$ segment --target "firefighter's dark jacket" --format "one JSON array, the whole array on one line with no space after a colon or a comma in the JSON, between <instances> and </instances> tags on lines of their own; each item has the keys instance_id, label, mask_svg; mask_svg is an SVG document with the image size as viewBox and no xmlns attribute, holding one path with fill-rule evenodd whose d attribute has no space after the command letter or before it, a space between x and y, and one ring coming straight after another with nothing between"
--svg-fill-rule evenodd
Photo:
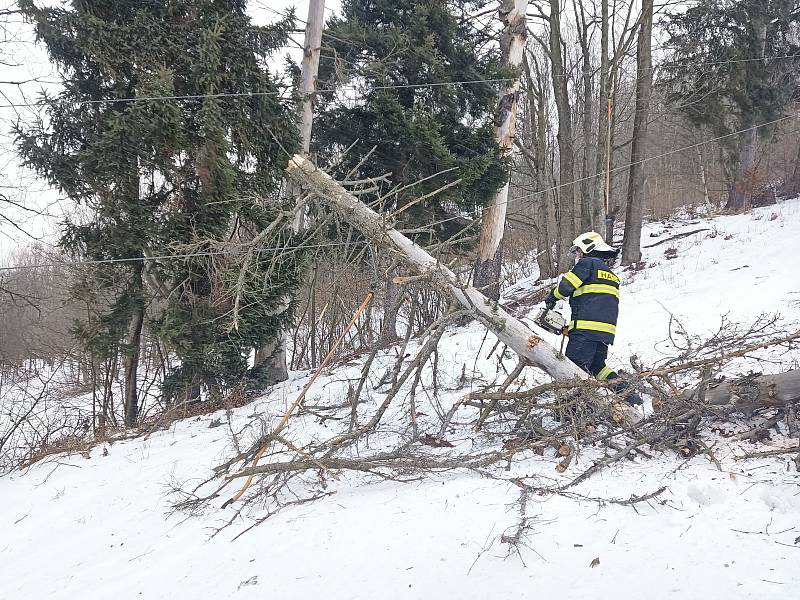
<instances>
[{"instance_id":1,"label":"firefighter's dark jacket","mask_svg":"<svg viewBox=\"0 0 800 600\"><path fill-rule=\"evenodd\" d=\"M550 292L551 296L558 300L569 298L572 315L568 330L583 333L590 339L613 345L618 315L619 293L620 279L610 271L605 261L599 258L588 256L580 259L572 270L563 275L557 287Z\"/></svg>"}]
</instances>

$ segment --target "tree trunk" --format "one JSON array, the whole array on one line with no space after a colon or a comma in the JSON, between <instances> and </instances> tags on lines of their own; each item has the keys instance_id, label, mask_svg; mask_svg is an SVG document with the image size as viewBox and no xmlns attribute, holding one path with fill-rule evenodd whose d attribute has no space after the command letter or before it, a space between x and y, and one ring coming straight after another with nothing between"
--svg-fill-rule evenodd
<instances>
[{"instance_id":1,"label":"tree trunk","mask_svg":"<svg viewBox=\"0 0 800 600\"><path fill-rule=\"evenodd\" d=\"M528 106L525 112L527 133L523 140L526 151L525 156L532 172L534 189L541 190L546 187L547 151L547 114L546 83L544 76L539 68L538 61L534 55L535 78L530 65L530 61L526 55L523 62L528 86L527 94ZM537 261L540 279L549 279L557 275L553 258L551 228L552 218L548 194L539 194L534 197L534 217L537 225L536 230Z\"/></svg>"},{"instance_id":2,"label":"tree trunk","mask_svg":"<svg viewBox=\"0 0 800 600\"><path fill-rule=\"evenodd\" d=\"M383 306L384 319L381 330L381 341L385 343L396 341L399 337L396 330L397 318L399 307L399 301L402 293L402 289L400 285L394 282L394 273L390 273L386 276L385 283L385 292Z\"/></svg>"},{"instance_id":3,"label":"tree trunk","mask_svg":"<svg viewBox=\"0 0 800 600\"><path fill-rule=\"evenodd\" d=\"M324 0L310 0L304 40L304 52L301 67L301 91L302 105L300 133L303 156L309 156L313 122L313 110L321 48L322 33L324 24ZM302 230L306 212L305 210L299 210L293 218L292 229L296 233ZM290 189L290 194L296 196L295 191Z\"/></svg>"},{"instance_id":4,"label":"tree trunk","mask_svg":"<svg viewBox=\"0 0 800 600\"><path fill-rule=\"evenodd\" d=\"M641 235L646 177L646 166L643 162L647 148L649 108L652 89L652 72L651 49L653 13L653 0L643 0L642 17L637 48L637 68L636 101L632 143L625 227L622 254L622 264L626 265L639 262L641 258Z\"/></svg>"},{"instance_id":5,"label":"tree trunk","mask_svg":"<svg viewBox=\"0 0 800 600\"><path fill-rule=\"evenodd\" d=\"M752 128L744 136L744 141L740 153L739 167L737 177L729 193L729 199L726 208L730 210L744 210L748 208L755 186L756 157L758 144L758 130L754 125L753 120L749 118L744 126ZM752 28L759 41L759 51L761 59L765 59L766 47L767 21L763 13L752 17Z\"/></svg>"},{"instance_id":6,"label":"tree trunk","mask_svg":"<svg viewBox=\"0 0 800 600\"><path fill-rule=\"evenodd\" d=\"M302 156L296 154L289 162L287 169L290 177L323 200L374 243L379 243L392 249L414 269L428 277L432 285L448 293L463 306L474 314L475 318L494 333L499 339L520 356L542 369L555 379L587 378L587 374L538 336L524 323L508 313L504 309L473 287L461 285L453 272L412 241L396 230L386 228L384 219L377 213L362 203L329 176ZM620 418L633 419L633 411L621 408Z\"/></svg>"},{"instance_id":7,"label":"tree trunk","mask_svg":"<svg viewBox=\"0 0 800 600\"><path fill-rule=\"evenodd\" d=\"M595 186L591 179L592 159L594 155L593 133L592 128L593 106L593 84L591 58L591 53L589 45L589 26L586 19L586 13L582 0L578 0L578 8L573 1L573 6L578 22L578 37L581 48L582 62L583 99L582 116L582 128L583 140L580 191L580 230L585 231L593 230L595 223L599 221L599 212L596 212L599 204L594 197Z\"/></svg>"},{"instance_id":8,"label":"tree trunk","mask_svg":"<svg viewBox=\"0 0 800 600\"><path fill-rule=\"evenodd\" d=\"M713 206L709 195L707 181L705 166L700 146L696 146L696 153L698 161L699 170L703 191L704 202L707 208L709 217L711 215Z\"/></svg>"},{"instance_id":9,"label":"tree trunk","mask_svg":"<svg viewBox=\"0 0 800 600\"><path fill-rule=\"evenodd\" d=\"M730 189L728 202L726 206L727 210L745 210L748 206L750 200L752 196L755 172L756 157L756 153L758 142L758 133L756 128L752 128L747 133L743 135L744 140L740 150L739 161L739 166L736 179Z\"/></svg>"},{"instance_id":10,"label":"tree trunk","mask_svg":"<svg viewBox=\"0 0 800 600\"><path fill-rule=\"evenodd\" d=\"M782 408L800 401L800 370L793 370L773 375L763 375L724 382L716 386L706 389L703 403L714 406L729 406L739 412L750 415L756 410L764 407L775 408ZM681 397L685 400L697 395L697 389L683 391Z\"/></svg>"},{"instance_id":11,"label":"tree trunk","mask_svg":"<svg viewBox=\"0 0 800 600\"><path fill-rule=\"evenodd\" d=\"M501 243L504 234L510 178L510 174L506 184L498 190L484 209L478 251L478 256L475 266L473 279L474 285L488 296L496 300L500 297L500 278L502 263ZM503 65L517 69L521 68L527 34L526 15L528 0L501 0L499 16L503 26L500 42ZM495 118L495 137L502 157L510 159L515 139L518 101L520 88L520 79L518 75L501 93Z\"/></svg>"},{"instance_id":12,"label":"tree trunk","mask_svg":"<svg viewBox=\"0 0 800 600\"><path fill-rule=\"evenodd\" d=\"M569 250L572 240L576 237L575 218L574 167L574 150L572 137L571 114L568 91L568 82L562 54L562 39L560 17L560 0L550 0L550 50L552 67L551 71L554 94L558 117L558 130L557 137L559 152L559 188L558 221L559 227L558 254L559 270L563 272L572 266Z\"/></svg>"},{"instance_id":13,"label":"tree trunk","mask_svg":"<svg viewBox=\"0 0 800 600\"><path fill-rule=\"evenodd\" d=\"M270 385L284 381L288 379L288 369L286 359L286 341L287 337L282 330L278 337L272 342L261 346L256 352L254 362L254 366L258 367L263 371L264 375L263 380L266 385Z\"/></svg>"},{"instance_id":14,"label":"tree trunk","mask_svg":"<svg viewBox=\"0 0 800 600\"><path fill-rule=\"evenodd\" d=\"M609 19L608 0L601 0L601 31L600 52L599 93L596 169L596 173L607 174L608 153L610 149L609 138L610 124L608 112L610 97L608 88L610 63L609 58ZM594 181L596 209L597 217L592 225L595 230L600 230L604 222L604 217L608 212L609 200L606 196L606 177L597 177ZM612 239L606 236L607 243L612 243Z\"/></svg>"},{"instance_id":15,"label":"tree trunk","mask_svg":"<svg viewBox=\"0 0 800 600\"><path fill-rule=\"evenodd\" d=\"M313 120L313 104L316 87L321 48L325 4L324 0L310 0L307 23L305 33L304 54L301 67L302 87L302 113L301 132L302 151L305 156L309 155Z\"/></svg>"},{"instance_id":16,"label":"tree trunk","mask_svg":"<svg viewBox=\"0 0 800 600\"><path fill-rule=\"evenodd\" d=\"M310 0L304 43L304 52L301 69L302 116L300 129L302 150L305 157L309 154L313 122L313 108L320 57L322 34L324 23L324 0ZM271 385L288 379L287 353L286 346L288 337L283 330L273 342L256 349L254 363L254 367L260 367L265 373L264 381ZM299 209L294 216L291 224L292 232L297 233L303 229L306 213L305 209ZM290 183L288 190L290 197L294 196L299 203L299 195ZM276 310L275 314L282 314L290 304L287 300L284 308Z\"/></svg>"},{"instance_id":17,"label":"tree trunk","mask_svg":"<svg viewBox=\"0 0 800 600\"><path fill-rule=\"evenodd\" d=\"M128 334L128 349L125 359L125 425L130 428L136 425L139 407L138 400L138 387L137 378L140 355L141 335L144 319L144 310L143 301L139 299L131 317Z\"/></svg>"}]
</instances>

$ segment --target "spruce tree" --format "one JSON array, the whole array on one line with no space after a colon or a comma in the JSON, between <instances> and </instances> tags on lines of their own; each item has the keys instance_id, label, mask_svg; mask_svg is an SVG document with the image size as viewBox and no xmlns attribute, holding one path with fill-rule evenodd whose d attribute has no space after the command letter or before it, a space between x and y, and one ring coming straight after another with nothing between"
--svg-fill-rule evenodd
<instances>
[{"instance_id":1,"label":"spruce tree","mask_svg":"<svg viewBox=\"0 0 800 600\"><path fill-rule=\"evenodd\" d=\"M798 92L798 67L800 14L793 0L699 0L695 5L669 16L666 25L670 37L668 45L674 52L666 65L666 83L673 99L693 123L708 127L716 137L726 136L720 141L727 157L727 168L730 173L729 208L742 209L752 191L759 139L764 139L770 127L759 127L787 115Z\"/></svg>"},{"instance_id":2,"label":"spruce tree","mask_svg":"<svg viewBox=\"0 0 800 600\"><path fill-rule=\"evenodd\" d=\"M384 210L397 208L458 178L462 183L401 213L405 223L424 227L464 210L474 214L505 181L505 170L494 141L493 117L497 102L497 83L460 83L500 78L499 52L462 12L474 3L443 2L439 0L347 0L342 3L341 17L333 17L328 23L320 71L321 87L356 86L357 92L346 91L339 97L321 93L312 149L324 156L334 154L354 144L339 166L340 175L348 172L376 147L359 169L363 177L389 174L397 187L411 184L449 168L454 170L394 196ZM434 230L435 237L446 237L459 228L445 222Z\"/></svg>"},{"instance_id":3,"label":"spruce tree","mask_svg":"<svg viewBox=\"0 0 800 600\"><path fill-rule=\"evenodd\" d=\"M268 57L286 43L291 18L269 27L252 26L243 0L186 0L170 2L151 0L74 0L69 7L39 9L28 0L20 3L62 77L63 91L47 100L47 117L32 127L17 127L18 147L26 162L75 203L88 209L88 219L65 222L61 245L70 252L86 259L119 261L96 266L85 286L114 285L117 299L102 320L104 333L96 339L119 345L126 354L127 423L136 420L136 364L145 311L155 301L163 310L150 312L148 326L178 356L180 364L163 383L170 398L195 397L202 385L216 393L246 376L248 352L278 335L291 313L273 314L299 282L299 262L292 257L275 261L275 253L261 252L251 268L242 300L246 308L232 328L230 286L235 255L216 253L224 242L241 237L245 226L251 236L277 219L280 203L263 201L276 196L286 160L297 140L290 109L266 67ZM188 254L195 256L150 260L145 257ZM77 330L98 332L96 326Z\"/></svg>"}]
</instances>

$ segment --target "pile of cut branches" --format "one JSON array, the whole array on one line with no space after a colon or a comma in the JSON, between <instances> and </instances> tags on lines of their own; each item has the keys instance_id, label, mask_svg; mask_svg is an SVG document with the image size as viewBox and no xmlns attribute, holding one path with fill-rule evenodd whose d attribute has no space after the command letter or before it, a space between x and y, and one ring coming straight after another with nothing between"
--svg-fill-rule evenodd
<instances>
[{"instance_id":1,"label":"pile of cut branches","mask_svg":"<svg viewBox=\"0 0 800 600\"><path fill-rule=\"evenodd\" d=\"M348 382L346 396L333 403L295 403L297 410L283 415L280 423L309 418L334 434L303 439L263 420L259 430L248 437L230 425L236 452L214 468L212 477L191 490L182 489L178 509L198 510L233 493L227 503L236 507L229 522L236 520L243 509L254 504L268 507L256 524L284 507L329 495L331 482L347 471L369 479L407 481L446 471L466 470L497 478L517 459L539 455L556 458L555 469L563 473L572 467L574 457L591 446L605 451L589 468L547 490L558 495L622 459L668 452L685 459L701 455L718 464L714 446L726 438L754 447L740 457L798 452L798 434L797 411L800 404L800 370L769 375L753 372L733 377L736 359L770 363L777 349L793 349L800 338L800 331L782 336L777 320L763 317L746 329L726 321L708 340L693 339L675 322L668 340L673 353L653 367L645 367L633 356L629 383L652 400L654 410L635 423L618 422L612 409L604 410L613 396L605 382L581 380L557 381L532 386L525 384L527 364L524 358L501 379L474 393L464 389L475 384L464 368L459 379L439 370L439 343L448 327L464 316L464 310L453 310L430 326L417 341L407 336L388 364L385 350L375 349L362 363L359 376ZM755 446L771 436L778 435L783 446L760 452Z\"/></svg>"}]
</instances>

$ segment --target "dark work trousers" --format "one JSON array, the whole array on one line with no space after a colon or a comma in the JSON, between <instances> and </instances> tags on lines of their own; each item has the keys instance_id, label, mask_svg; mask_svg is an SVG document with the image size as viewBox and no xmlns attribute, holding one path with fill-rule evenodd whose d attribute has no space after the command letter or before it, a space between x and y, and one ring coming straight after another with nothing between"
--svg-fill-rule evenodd
<instances>
[{"instance_id":1,"label":"dark work trousers","mask_svg":"<svg viewBox=\"0 0 800 600\"><path fill-rule=\"evenodd\" d=\"M623 393L625 401L632 405L640 405L644 402L637 392L631 389L630 381L621 379L615 371L606 365L608 347L605 343L588 339L585 335L577 332L572 332L569 337L569 341L565 353L568 358L579 367L599 380L618 380L609 384L608 389L615 393Z\"/></svg>"},{"instance_id":2,"label":"dark work trousers","mask_svg":"<svg viewBox=\"0 0 800 600\"><path fill-rule=\"evenodd\" d=\"M619 375L605 364L608 352L608 345L602 342L591 340L581 333L571 331L565 354L573 363L599 380L619 379ZM617 386L609 385L610 390L617 392L622 390L627 386L621 380Z\"/></svg>"}]
</instances>

